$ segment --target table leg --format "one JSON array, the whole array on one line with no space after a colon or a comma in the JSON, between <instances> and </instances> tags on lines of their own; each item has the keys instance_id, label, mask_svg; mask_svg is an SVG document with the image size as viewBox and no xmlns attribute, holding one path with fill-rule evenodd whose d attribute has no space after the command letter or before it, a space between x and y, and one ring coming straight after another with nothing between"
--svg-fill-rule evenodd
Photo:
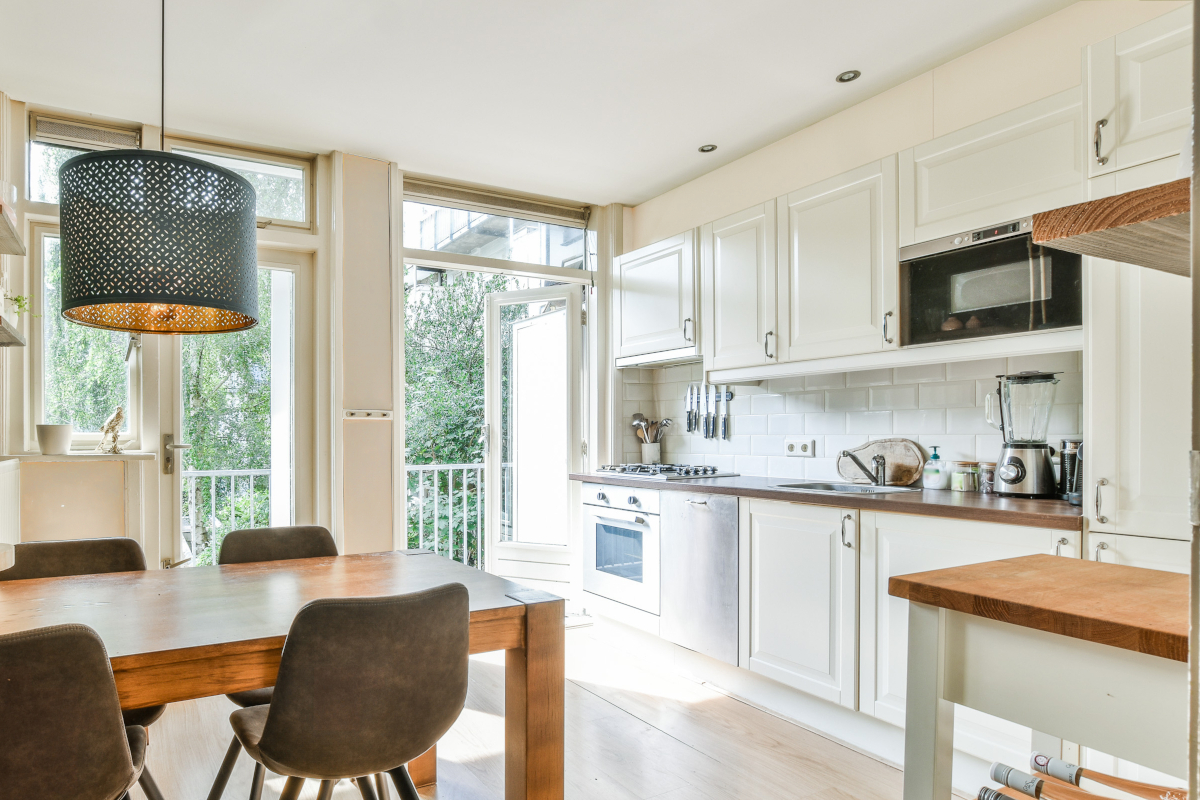
<instances>
[{"instance_id":1,"label":"table leg","mask_svg":"<svg viewBox=\"0 0 1200 800\"><path fill-rule=\"evenodd\" d=\"M914 602L909 602L908 647L903 800L948 800L951 796L951 781L953 749L954 704L943 698L945 643L944 610Z\"/></svg>"},{"instance_id":2,"label":"table leg","mask_svg":"<svg viewBox=\"0 0 1200 800\"><path fill-rule=\"evenodd\" d=\"M505 800L562 800L564 795L565 609L565 602L546 593L532 590L508 595L526 603L525 647L506 650L505 729Z\"/></svg>"},{"instance_id":3,"label":"table leg","mask_svg":"<svg viewBox=\"0 0 1200 800\"><path fill-rule=\"evenodd\" d=\"M437 746L433 745L427 752L408 763L408 770L414 784L419 787L435 784L437 780Z\"/></svg>"}]
</instances>

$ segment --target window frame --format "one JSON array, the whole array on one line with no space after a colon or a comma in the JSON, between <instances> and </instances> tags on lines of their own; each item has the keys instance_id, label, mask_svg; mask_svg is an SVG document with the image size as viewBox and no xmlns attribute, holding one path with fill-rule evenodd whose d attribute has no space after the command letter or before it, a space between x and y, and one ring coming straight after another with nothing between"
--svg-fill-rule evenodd
<instances>
[{"instance_id":1,"label":"window frame","mask_svg":"<svg viewBox=\"0 0 1200 800\"><path fill-rule=\"evenodd\" d=\"M30 227L30 282L33 288L29 323L30 401L27 407L25 430L25 451L39 452L36 434L36 425L41 424L45 417L45 377L44 373L45 339L41 319L47 313L60 313L55 309L47 309L44 305L44 284L43 243L46 237L61 237L59 224L55 222L31 222ZM125 414L129 430L118 438L118 444L123 449L142 451L142 351L139 345L134 347L126 364L129 384L129 399ZM101 433L75 431L72 438L71 453L93 451L101 440Z\"/></svg>"},{"instance_id":2,"label":"window frame","mask_svg":"<svg viewBox=\"0 0 1200 800\"><path fill-rule=\"evenodd\" d=\"M168 152L178 150L184 155L189 151L197 151L214 155L235 158L253 162L301 169L304 173L306 222L261 216L257 217L258 229L270 227L317 233L316 184L316 155L288 154L276 151L234 146L197 138L167 135L163 141L163 149Z\"/></svg>"}]
</instances>

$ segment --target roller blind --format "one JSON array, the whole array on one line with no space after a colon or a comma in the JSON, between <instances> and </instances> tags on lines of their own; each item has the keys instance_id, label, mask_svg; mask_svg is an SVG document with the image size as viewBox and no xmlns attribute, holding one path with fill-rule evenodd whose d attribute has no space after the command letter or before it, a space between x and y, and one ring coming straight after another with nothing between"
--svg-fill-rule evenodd
<instances>
[{"instance_id":1,"label":"roller blind","mask_svg":"<svg viewBox=\"0 0 1200 800\"><path fill-rule=\"evenodd\" d=\"M586 227L590 212L590 207L553 203L426 180L404 177L404 199L434 205L445 206L578 228Z\"/></svg>"},{"instance_id":2,"label":"roller blind","mask_svg":"<svg viewBox=\"0 0 1200 800\"><path fill-rule=\"evenodd\" d=\"M46 143L90 150L105 149L136 149L140 147L140 132L138 131L34 114L30 120L30 140Z\"/></svg>"}]
</instances>

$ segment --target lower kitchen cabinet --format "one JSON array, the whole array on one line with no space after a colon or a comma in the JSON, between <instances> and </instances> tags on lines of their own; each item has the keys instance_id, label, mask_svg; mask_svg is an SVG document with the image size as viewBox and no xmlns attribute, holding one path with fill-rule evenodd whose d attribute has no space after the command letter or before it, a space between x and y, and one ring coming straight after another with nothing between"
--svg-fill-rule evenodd
<instances>
[{"instance_id":1,"label":"lower kitchen cabinet","mask_svg":"<svg viewBox=\"0 0 1200 800\"><path fill-rule=\"evenodd\" d=\"M1190 542L1180 540L1126 535L1089 531L1087 539L1087 558L1098 561L1186 574L1189 570L1190 556Z\"/></svg>"},{"instance_id":2,"label":"lower kitchen cabinet","mask_svg":"<svg viewBox=\"0 0 1200 800\"><path fill-rule=\"evenodd\" d=\"M741 627L742 637L739 665L777 681L850 708L856 708L857 527L856 512L825 507L743 498L740 502Z\"/></svg>"},{"instance_id":3,"label":"lower kitchen cabinet","mask_svg":"<svg viewBox=\"0 0 1200 800\"><path fill-rule=\"evenodd\" d=\"M892 576L1040 553L1057 553L1065 557L1080 557L1081 532L912 516L861 512L858 545L860 549L859 694L860 710L898 726L905 726L908 602L888 595L888 581ZM1001 760L1011 764L1025 764L1030 753L1030 729L961 706L956 709L955 747L986 760Z\"/></svg>"}]
</instances>

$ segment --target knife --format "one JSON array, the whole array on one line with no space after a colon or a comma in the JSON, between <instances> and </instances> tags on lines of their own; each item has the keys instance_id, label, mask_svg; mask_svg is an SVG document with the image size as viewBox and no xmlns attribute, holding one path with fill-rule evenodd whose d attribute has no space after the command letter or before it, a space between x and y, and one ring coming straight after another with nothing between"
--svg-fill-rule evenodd
<instances>
[{"instance_id":1,"label":"knife","mask_svg":"<svg viewBox=\"0 0 1200 800\"><path fill-rule=\"evenodd\" d=\"M720 438L724 440L729 440L729 412L728 385L720 387L720 401L724 407L721 413L720 428Z\"/></svg>"},{"instance_id":2,"label":"knife","mask_svg":"<svg viewBox=\"0 0 1200 800\"><path fill-rule=\"evenodd\" d=\"M687 432L691 432L692 428L691 407L691 398L692 386L689 384L685 397L685 425Z\"/></svg>"},{"instance_id":3,"label":"knife","mask_svg":"<svg viewBox=\"0 0 1200 800\"><path fill-rule=\"evenodd\" d=\"M699 425L698 403L699 389L699 385L689 385L689 393L688 408L690 424L689 431L693 433L697 432Z\"/></svg>"},{"instance_id":4,"label":"knife","mask_svg":"<svg viewBox=\"0 0 1200 800\"><path fill-rule=\"evenodd\" d=\"M715 385L709 385L706 396L707 414L708 421L707 426L709 439L715 438L716 432L715 394L716 390Z\"/></svg>"}]
</instances>

